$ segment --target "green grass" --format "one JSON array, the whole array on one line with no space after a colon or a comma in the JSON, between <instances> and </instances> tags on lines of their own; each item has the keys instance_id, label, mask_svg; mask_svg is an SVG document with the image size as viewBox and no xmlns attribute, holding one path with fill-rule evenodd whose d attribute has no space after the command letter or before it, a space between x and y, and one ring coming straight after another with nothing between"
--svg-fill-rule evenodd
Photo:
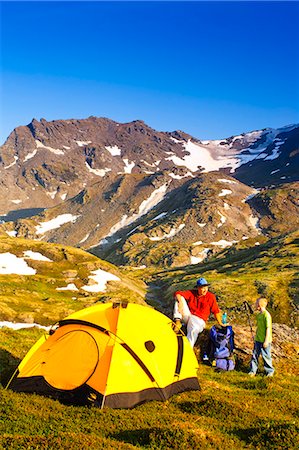
<instances>
[{"instance_id":1,"label":"green grass","mask_svg":"<svg viewBox=\"0 0 299 450\"><path fill-rule=\"evenodd\" d=\"M121 271L113 265L94 256L82 250L60 245L23 239L0 236L0 253L10 252L19 257L23 257L23 252L28 249L41 253L53 262L44 262L32 260L27 260L27 264L36 270L36 275L18 275L14 274L0 275L0 320L19 322L33 322L45 325L52 324L75 311L91 305L99 301L103 302L110 301L121 301L129 297L130 301L143 304L145 295L145 286L142 281L130 278L130 274L123 275ZM121 281L109 282L105 292L95 293L86 292L80 288L88 283L92 271L100 268L117 276ZM66 286L70 283L74 283L80 291L58 291L57 288Z\"/></svg>"},{"instance_id":2,"label":"green grass","mask_svg":"<svg viewBox=\"0 0 299 450\"><path fill-rule=\"evenodd\" d=\"M37 329L20 330L0 329L0 449L139 449L258 449L299 449L299 397L298 368L292 366L299 362L286 358L274 362L276 373L272 380L260 375L252 379L247 376L249 355L238 370L227 373L217 373L212 368L200 364L198 376L202 390L198 392L186 392L175 396L163 403L153 402L142 405L131 410L116 410L69 406L63 405L56 401L39 396L12 392L3 388L26 353L43 332ZM240 304L245 300L251 303L258 295L266 295L270 301L269 307L275 321L296 324L299 286L298 267L298 232L266 242L256 248L228 250L204 264L157 271L154 267L142 270L133 270L128 267L118 269L81 250L39 242L29 242L30 249L41 252L56 262L51 271L40 268L36 276L2 276L0 287L0 312L2 318L20 318L32 313L34 320L46 324L50 319L54 322L73 309L80 309L97 301L124 300L143 302L146 294L144 282L148 283L148 296L151 304L162 310L170 313L172 308L172 294L175 289L192 287L196 279L202 275L212 282L212 289L219 297L220 306L227 308ZM73 294L56 292L57 283L66 282L66 272L77 270L79 279L84 283L89 271L100 267L122 277L122 283L110 283L108 291L98 296L81 294L76 301L71 298ZM1 251L21 252L28 247L28 241L3 238L0 242ZM242 324L246 317L231 311L228 318Z\"/></svg>"},{"instance_id":3,"label":"green grass","mask_svg":"<svg viewBox=\"0 0 299 450\"><path fill-rule=\"evenodd\" d=\"M173 294L176 290L193 288L197 278L203 275L211 284L211 291L217 295L220 307L224 309L239 306L245 301L252 304L258 296L266 296L269 301L268 306L274 322L283 323L293 326L299 326L299 232L273 239L257 247L229 249L203 263L191 266L157 271L150 269L145 270L140 276L155 287L155 295L160 297L167 311L171 310L173 303ZM231 318L235 318L233 312ZM238 320L243 318L237 316Z\"/></svg>"},{"instance_id":4,"label":"green grass","mask_svg":"<svg viewBox=\"0 0 299 450\"><path fill-rule=\"evenodd\" d=\"M217 374L212 368L200 364L198 375L202 391L187 392L174 396L164 403L150 402L130 410L99 409L86 407L65 406L54 400L31 394L15 393L0 386L0 449L7 449L127 449L139 448L144 449L224 449L296 449L299 445L299 400L298 377L284 373L278 373L272 380L261 376L251 379L245 372L237 371ZM0 362L2 368L5 356L10 368L0 374L2 386L13 372L18 362L42 332L32 328L31 330L0 330L1 347Z\"/></svg>"}]
</instances>

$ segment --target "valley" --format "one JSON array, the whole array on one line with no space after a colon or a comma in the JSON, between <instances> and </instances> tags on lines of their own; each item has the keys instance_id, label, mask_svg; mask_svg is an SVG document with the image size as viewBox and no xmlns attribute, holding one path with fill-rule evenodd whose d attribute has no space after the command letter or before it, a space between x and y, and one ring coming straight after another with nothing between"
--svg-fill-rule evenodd
<instances>
[{"instance_id":1,"label":"valley","mask_svg":"<svg viewBox=\"0 0 299 450\"><path fill-rule=\"evenodd\" d=\"M120 124L107 119L93 117L85 120L55 121L33 120L31 124L15 129L0 150L1 195L0 206L0 375L1 445L5 448L88 448L92 449L175 448L269 448L297 448L299 432L297 422L298 399L299 301L298 126L288 126L277 130L265 129L218 141L200 141L180 131L163 133L152 129L142 121ZM129 410L112 410L64 405L53 399L6 390L5 386L31 346L60 320L73 313L98 303L117 302L132 302L157 309L171 319L175 290L192 288L200 275L207 278L222 310L227 312L229 323L234 327L236 371L221 374L201 363L202 350L213 322L212 316L193 350L199 362L198 375L202 391L181 393L163 403L151 402ZM252 325L255 319L244 310L245 302L252 304L258 296L267 296L273 320L273 359L277 375L269 380L260 374L254 379L248 379L248 366L252 349ZM231 411L234 420L227 421L227 411Z\"/></svg>"}]
</instances>

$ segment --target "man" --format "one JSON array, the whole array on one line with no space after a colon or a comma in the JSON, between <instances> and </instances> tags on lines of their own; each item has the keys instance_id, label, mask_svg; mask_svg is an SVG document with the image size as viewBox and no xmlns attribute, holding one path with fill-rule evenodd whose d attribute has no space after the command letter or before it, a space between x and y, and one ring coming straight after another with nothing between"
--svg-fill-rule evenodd
<instances>
[{"instance_id":1,"label":"man","mask_svg":"<svg viewBox=\"0 0 299 450\"><path fill-rule=\"evenodd\" d=\"M218 323L222 326L227 326L222 321L221 313L217 304L215 295L208 291L209 284L205 278L199 278L194 289L182 291L176 291L174 294L175 303L174 308L174 320L175 324L174 328L175 332L179 332L182 320L187 326L187 337L192 347L193 347L197 339L199 333L201 333L204 329L207 321L210 314L213 313Z\"/></svg>"}]
</instances>

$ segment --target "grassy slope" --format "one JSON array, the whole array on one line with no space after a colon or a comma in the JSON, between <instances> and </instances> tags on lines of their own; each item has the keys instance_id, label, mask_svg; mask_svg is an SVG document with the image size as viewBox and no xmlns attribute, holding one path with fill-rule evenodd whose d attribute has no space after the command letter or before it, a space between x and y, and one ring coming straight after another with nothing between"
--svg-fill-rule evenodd
<instances>
[{"instance_id":1,"label":"grassy slope","mask_svg":"<svg viewBox=\"0 0 299 450\"><path fill-rule=\"evenodd\" d=\"M150 282L154 289L151 296L151 301L169 314L172 307L172 293L179 289L188 289L193 287L198 276L205 276L211 283L211 290L218 296L220 308L227 309L235 306L239 306L245 301L251 303L260 295L266 296L269 300L269 308L273 316L273 321L299 327L298 315L299 299L299 232L295 232L285 236L279 237L260 245L249 248L242 248L241 244L235 249L226 250L217 256L204 263L186 267L155 272L150 269L135 274ZM230 318L238 320L236 314L232 312Z\"/></svg>"},{"instance_id":2,"label":"grassy slope","mask_svg":"<svg viewBox=\"0 0 299 450\"><path fill-rule=\"evenodd\" d=\"M94 408L65 406L56 401L34 395L19 394L0 388L0 448L7 449L106 449L194 449L199 448L228 449L296 449L299 445L299 431L298 420L299 400L298 377L287 374L279 374L271 380L260 376L250 380L245 372L215 373L212 368L200 364L199 375L202 390L198 392L186 392L173 397L165 403L153 402L142 405L132 410L101 410ZM4 351L11 364L11 370L41 333L37 330L21 330L17 332L5 329L0 331L2 346L0 357L3 364Z\"/></svg>"},{"instance_id":3,"label":"grassy slope","mask_svg":"<svg viewBox=\"0 0 299 450\"><path fill-rule=\"evenodd\" d=\"M30 250L41 253L54 262L49 262L26 260L28 265L37 271L35 275L0 275L0 320L5 320L19 322L27 321L47 325L52 324L75 311L91 305L98 301L115 301L128 300L143 304L145 292L145 285L139 280L131 280L129 276L125 276L114 266L82 250L60 245L43 242L0 236L0 253L10 252L22 258L24 250ZM121 281L109 282L105 293L89 293L80 288L88 283L92 270L101 269L120 277ZM57 287L66 287L70 283L74 283L80 291L57 291Z\"/></svg>"},{"instance_id":4,"label":"grassy slope","mask_svg":"<svg viewBox=\"0 0 299 450\"><path fill-rule=\"evenodd\" d=\"M18 394L0 389L0 448L7 449L130 449L134 448L155 449L227 448L268 449L297 449L299 445L299 428L298 421L299 399L298 378L284 361L280 368L276 363L277 374L272 380L260 376L249 380L244 368L230 373L216 374L212 368L200 364L199 375L202 392L187 392L173 397L165 403L149 402L132 410L100 410L81 407L67 407L55 401L34 395ZM138 286L140 277L154 284L152 303L163 309L171 304L171 295L174 289L192 286L198 275L205 275L213 284L213 290L221 295L220 302L222 306L232 306L245 300L250 301L259 294L266 294L270 299L272 312L280 322L294 309L293 305L298 299L298 232L251 249L239 249L238 254L229 251L205 264L155 273L147 269L133 272L127 269L127 274L135 279L134 283ZM15 331L0 328L0 383L4 386L22 358L42 332L35 329Z\"/></svg>"}]
</instances>

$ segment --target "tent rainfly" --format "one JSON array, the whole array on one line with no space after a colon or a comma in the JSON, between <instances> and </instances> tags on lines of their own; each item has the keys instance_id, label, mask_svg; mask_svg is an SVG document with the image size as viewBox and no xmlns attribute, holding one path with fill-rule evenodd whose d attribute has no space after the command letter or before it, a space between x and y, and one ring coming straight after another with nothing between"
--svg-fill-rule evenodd
<instances>
[{"instance_id":1,"label":"tent rainfly","mask_svg":"<svg viewBox=\"0 0 299 450\"><path fill-rule=\"evenodd\" d=\"M77 312L60 321L57 328L41 338L30 350L20 364L8 387L15 391L35 393L51 397L66 403L83 405L92 404L98 407L131 408L146 401L155 400L165 401L173 395L184 391L200 389L197 377L198 362L186 337L175 333L170 319L161 313L149 307L130 303L108 303L93 306Z\"/></svg>"}]
</instances>

